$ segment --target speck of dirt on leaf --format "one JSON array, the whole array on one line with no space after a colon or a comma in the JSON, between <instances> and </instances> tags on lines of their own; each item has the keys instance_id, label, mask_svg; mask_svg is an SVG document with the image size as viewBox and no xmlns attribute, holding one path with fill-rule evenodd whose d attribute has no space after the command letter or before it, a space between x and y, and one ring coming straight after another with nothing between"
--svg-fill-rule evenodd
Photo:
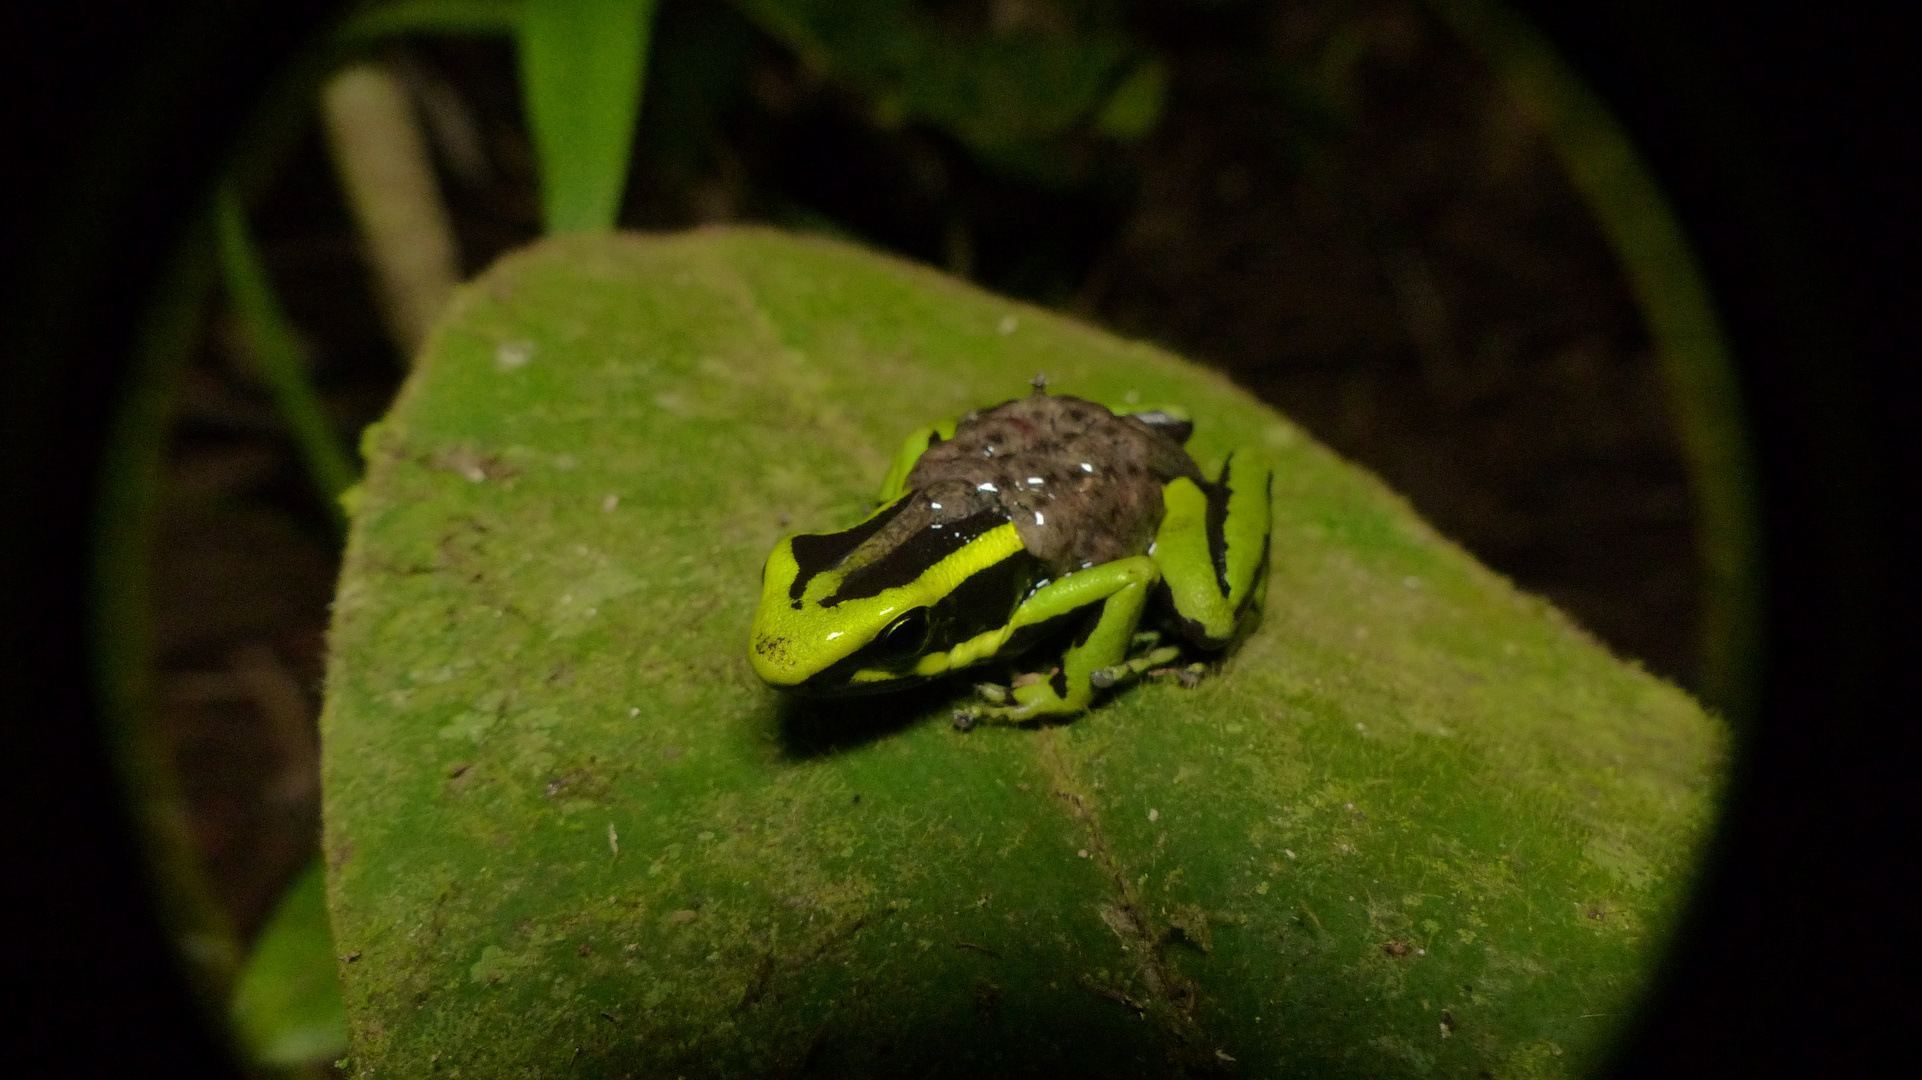
<instances>
[{"instance_id":1,"label":"speck of dirt on leaf","mask_svg":"<svg viewBox=\"0 0 1922 1080\"><path fill-rule=\"evenodd\" d=\"M473 483L480 483L489 479L501 479L513 474L513 467L491 456L485 456L468 447L455 447L433 452L427 458L427 465L434 470L454 473Z\"/></svg>"},{"instance_id":2,"label":"speck of dirt on leaf","mask_svg":"<svg viewBox=\"0 0 1922 1080\"><path fill-rule=\"evenodd\" d=\"M1159 816L1159 810L1150 808L1147 815L1149 821L1152 822L1157 821Z\"/></svg>"},{"instance_id":3,"label":"speck of dirt on leaf","mask_svg":"<svg viewBox=\"0 0 1922 1080\"><path fill-rule=\"evenodd\" d=\"M1000 987L985 980L978 980L975 987L975 1000L977 1015L984 1022L993 1019L999 1008L1002 998L1002 991Z\"/></svg>"},{"instance_id":4,"label":"speck of dirt on leaf","mask_svg":"<svg viewBox=\"0 0 1922 1080\"><path fill-rule=\"evenodd\" d=\"M1165 914L1169 924L1169 935L1204 953L1212 952L1212 937L1209 917L1203 909L1193 904L1176 904Z\"/></svg>"},{"instance_id":5,"label":"speck of dirt on leaf","mask_svg":"<svg viewBox=\"0 0 1922 1080\"><path fill-rule=\"evenodd\" d=\"M500 343L496 348L495 359L497 368L504 372L514 371L523 367L533 359L537 348L532 341L518 339Z\"/></svg>"},{"instance_id":6,"label":"speck of dirt on leaf","mask_svg":"<svg viewBox=\"0 0 1922 1080\"><path fill-rule=\"evenodd\" d=\"M698 912L690 909L683 909L672 912L668 917L668 921L672 923L681 924L692 922L698 918Z\"/></svg>"}]
</instances>

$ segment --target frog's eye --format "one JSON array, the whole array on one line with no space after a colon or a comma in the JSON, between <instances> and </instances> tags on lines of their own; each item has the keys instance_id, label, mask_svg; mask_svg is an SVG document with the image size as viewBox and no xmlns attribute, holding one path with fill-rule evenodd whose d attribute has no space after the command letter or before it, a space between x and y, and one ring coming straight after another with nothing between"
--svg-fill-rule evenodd
<instances>
[{"instance_id":1,"label":"frog's eye","mask_svg":"<svg viewBox=\"0 0 1922 1080\"><path fill-rule=\"evenodd\" d=\"M898 618L878 635L870 647L874 658L882 662L905 660L919 656L925 649L932 633L927 607L919 607Z\"/></svg>"}]
</instances>

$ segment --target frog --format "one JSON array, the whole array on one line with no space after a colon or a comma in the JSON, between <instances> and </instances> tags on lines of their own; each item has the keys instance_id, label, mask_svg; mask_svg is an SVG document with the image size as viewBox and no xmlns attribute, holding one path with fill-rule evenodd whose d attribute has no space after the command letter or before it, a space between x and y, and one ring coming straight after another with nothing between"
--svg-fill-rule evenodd
<instances>
[{"instance_id":1,"label":"frog","mask_svg":"<svg viewBox=\"0 0 1922 1080\"><path fill-rule=\"evenodd\" d=\"M1030 394L919 428L906 438L879 490L877 508L851 527L828 533L801 533L781 539L765 562L749 648L751 667L766 684L802 698L838 697L900 690L988 664L1048 660L1005 683L977 682L973 702L952 711L956 728L1072 717L1090 709L1101 695L1143 675L1175 673L1188 685L1207 665L1170 666L1186 654L1218 659L1252 632L1265 604L1270 548L1272 468L1256 450L1237 449L1207 478L1184 447L1194 427L1184 410L1168 406L1121 413L1094 401L1049 391L1039 376Z\"/></svg>"}]
</instances>

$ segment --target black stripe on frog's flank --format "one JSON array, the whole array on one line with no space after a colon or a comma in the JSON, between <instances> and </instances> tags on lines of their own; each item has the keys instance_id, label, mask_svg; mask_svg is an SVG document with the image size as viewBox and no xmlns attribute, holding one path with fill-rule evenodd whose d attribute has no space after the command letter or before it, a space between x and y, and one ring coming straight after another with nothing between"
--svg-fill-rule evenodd
<instances>
[{"instance_id":1,"label":"black stripe on frog's flank","mask_svg":"<svg viewBox=\"0 0 1922 1080\"><path fill-rule=\"evenodd\" d=\"M998 652L998 656L1013 658L1050 640L1060 641L1072 621L1085 609L1075 609L1051 617L1039 623L1031 623L1016 630Z\"/></svg>"},{"instance_id":2,"label":"black stripe on frog's flank","mask_svg":"<svg viewBox=\"0 0 1922 1080\"><path fill-rule=\"evenodd\" d=\"M911 583L940 561L991 530L1009 523L1008 514L996 508L979 512L963 519L925 528L885 555L848 573L835 593L821 601L821 607L831 607L846 601L867 598Z\"/></svg>"},{"instance_id":3,"label":"black stripe on frog's flank","mask_svg":"<svg viewBox=\"0 0 1922 1080\"><path fill-rule=\"evenodd\" d=\"M928 682L930 678L903 671L891 678L869 682L854 682L853 677L858 672L875 666L858 653L836 663L797 685L789 688L790 692L807 698L837 698L892 693Z\"/></svg>"},{"instance_id":4,"label":"black stripe on frog's flank","mask_svg":"<svg viewBox=\"0 0 1922 1080\"><path fill-rule=\"evenodd\" d=\"M970 576L932 606L929 616L933 629L929 651L944 652L987 631L1006 625L1035 582L1044 574L1045 568L1040 559L1021 549Z\"/></svg>"},{"instance_id":5,"label":"black stripe on frog's flank","mask_svg":"<svg viewBox=\"0 0 1922 1080\"><path fill-rule=\"evenodd\" d=\"M906 504L908 496L904 496L859 524L842 532L827 534L798 534L791 539L791 552L797 565L797 573L788 590L792 606L798 610L807 586L815 576L832 568L863 542L886 526Z\"/></svg>"},{"instance_id":6,"label":"black stripe on frog's flank","mask_svg":"<svg viewBox=\"0 0 1922 1080\"><path fill-rule=\"evenodd\" d=\"M1068 682L1065 666L1056 668L1050 680L1050 685L1057 697L1065 700L1068 694Z\"/></svg>"},{"instance_id":7,"label":"black stripe on frog's flank","mask_svg":"<svg viewBox=\"0 0 1922 1080\"><path fill-rule=\"evenodd\" d=\"M1256 576L1247 594L1242 600L1242 607L1245 609L1254 596L1261 592L1260 586L1266 581L1270 562L1272 539L1272 530L1263 533L1262 542L1262 550L1258 560ZM1266 477L1263 496L1264 503L1272 505L1273 472L1269 471Z\"/></svg>"},{"instance_id":8,"label":"black stripe on frog's flank","mask_svg":"<svg viewBox=\"0 0 1922 1080\"><path fill-rule=\"evenodd\" d=\"M1217 481L1202 486L1207 504L1205 531L1211 560L1215 571L1220 595L1225 599L1229 597L1231 590L1228 575L1225 524L1231 487L1231 471L1234 464L1232 452L1223 464Z\"/></svg>"},{"instance_id":9,"label":"black stripe on frog's flank","mask_svg":"<svg viewBox=\"0 0 1922 1080\"><path fill-rule=\"evenodd\" d=\"M1261 595L1269 572L1272 538L1272 534L1264 534L1262 551L1257 566L1257 573L1247 593L1242 600L1239 614L1244 614L1251 610L1256 597Z\"/></svg>"},{"instance_id":10,"label":"black stripe on frog's flank","mask_svg":"<svg viewBox=\"0 0 1922 1080\"><path fill-rule=\"evenodd\" d=\"M1085 646L1099 625L1105 610L1107 599L1103 599L1094 604L1087 606L1091 609L1082 627L1073 640L1072 647L1078 649Z\"/></svg>"}]
</instances>

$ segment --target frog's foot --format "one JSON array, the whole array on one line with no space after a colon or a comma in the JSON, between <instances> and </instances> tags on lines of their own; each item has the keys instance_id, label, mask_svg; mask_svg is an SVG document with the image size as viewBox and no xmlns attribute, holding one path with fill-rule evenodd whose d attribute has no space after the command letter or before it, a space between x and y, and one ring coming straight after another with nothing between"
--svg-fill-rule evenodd
<instances>
[{"instance_id":1,"label":"frog's foot","mask_svg":"<svg viewBox=\"0 0 1922 1080\"><path fill-rule=\"evenodd\" d=\"M1005 704L1009 699L1009 688L993 683L983 682L976 684L974 688L977 696L986 702L994 704Z\"/></svg>"},{"instance_id":2,"label":"frog's foot","mask_svg":"<svg viewBox=\"0 0 1922 1080\"><path fill-rule=\"evenodd\" d=\"M982 682L975 684L974 689L977 696L983 701L993 705L1006 705L1021 698L1022 691L1059 673L1058 667L1045 674L1032 672L1016 676L1005 686L996 683Z\"/></svg>"},{"instance_id":3,"label":"frog's foot","mask_svg":"<svg viewBox=\"0 0 1922 1080\"><path fill-rule=\"evenodd\" d=\"M1144 676L1152 678L1174 678L1183 689L1192 689L1198 686L1207 673L1207 664L1196 662L1180 668L1167 667L1146 671Z\"/></svg>"},{"instance_id":4,"label":"frog's foot","mask_svg":"<svg viewBox=\"0 0 1922 1080\"><path fill-rule=\"evenodd\" d=\"M979 683L974 689L983 702L957 708L952 715L957 730L967 730L979 724L1019 724L1045 715L1070 715L1086 709L1086 701L1064 691L1067 684L1061 668L1057 667L1046 673L1032 672L1015 677L1006 687L992 683Z\"/></svg>"},{"instance_id":5,"label":"frog's foot","mask_svg":"<svg viewBox=\"0 0 1922 1080\"><path fill-rule=\"evenodd\" d=\"M1028 708L1016 705L997 705L972 704L954 709L952 716L953 727L958 731L968 731L978 725L1016 725L1034 718L1037 714Z\"/></svg>"},{"instance_id":6,"label":"frog's foot","mask_svg":"<svg viewBox=\"0 0 1922 1080\"><path fill-rule=\"evenodd\" d=\"M1089 676L1091 685L1099 689L1106 689L1114 686L1125 680L1159 665L1165 665L1179 656L1180 648L1168 646L1155 649L1119 664L1094 670Z\"/></svg>"},{"instance_id":7,"label":"frog's foot","mask_svg":"<svg viewBox=\"0 0 1922 1080\"><path fill-rule=\"evenodd\" d=\"M957 731L967 731L978 725L1017 725L1044 715L1065 714L1066 710L1039 710L1029 706L970 705L955 709L953 713L953 725Z\"/></svg>"},{"instance_id":8,"label":"frog's foot","mask_svg":"<svg viewBox=\"0 0 1922 1080\"><path fill-rule=\"evenodd\" d=\"M1114 667L1134 672L1174 659L1176 650L1155 650L1136 661L1127 659L1149 588L1159 575L1154 562L1144 556L1125 559L1068 575L1030 598L1016 613L1015 624L1024 625L1079 611L1088 624L1063 655L1060 665L1045 673L1033 672L1013 679L1005 688L992 683L976 690L987 703L974 705L955 713L956 726L965 729L979 723L1015 724L1043 717L1067 717L1088 710L1097 691L1114 683L1095 681L1094 674Z\"/></svg>"}]
</instances>

